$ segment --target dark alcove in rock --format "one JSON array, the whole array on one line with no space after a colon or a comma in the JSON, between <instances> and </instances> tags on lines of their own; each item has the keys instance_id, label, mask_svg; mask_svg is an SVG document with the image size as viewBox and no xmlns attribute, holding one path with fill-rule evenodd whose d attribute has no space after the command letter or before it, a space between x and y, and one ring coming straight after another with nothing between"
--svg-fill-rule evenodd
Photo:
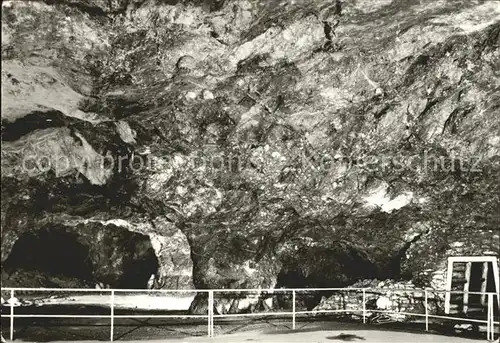
<instances>
[{"instance_id":1,"label":"dark alcove in rock","mask_svg":"<svg viewBox=\"0 0 500 343\"><path fill-rule=\"evenodd\" d=\"M146 242L141 242L136 245L137 252L130 258L124 259L122 267L123 271L122 275L117 286L118 288L131 289L141 289L146 287L151 274L156 274L159 266L157 258L152 247L142 249L141 245L146 245ZM130 248L134 250L134 247Z\"/></svg>"},{"instance_id":2,"label":"dark alcove in rock","mask_svg":"<svg viewBox=\"0 0 500 343\"><path fill-rule=\"evenodd\" d=\"M34 232L27 232L21 235L14 245L12 250L4 265L5 271L10 274L18 270L31 271L37 271L55 276L59 275L71 277L83 280L91 280L93 275L92 270L92 264L89 254L89 248L79 242L76 234L60 231L41 230Z\"/></svg>"},{"instance_id":3,"label":"dark alcove in rock","mask_svg":"<svg viewBox=\"0 0 500 343\"><path fill-rule=\"evenodd\" d=\"M112 225L104 226L99 223L89 223L72 227L57 225L23 233L19 237L14 244L10 253L3 264L2 282L9 286L28 285L35 287L93 287L98 283L110 288L133 289L139 289L146 288L149 278L158 271L159 263L148 236L134 232Z\"/></svg>"},{"instance_id":4,"label":"dark alcove in rock","mask_svg":"<svg viewBox=\"0 0 500 343\"><path fill-rule=\"evenodd\" d=\"M365 278L372 278L376 277L378 273L378 269L376 265L365 252L345 243L340 243L329 246L302 247L297 250L287 254L283 260L283 267L278 276L277 287L297 288L314 287L340 287L348 285Z\"/></svg>"},{"instance_id":5,"label":"dark alcove in rock","mask_svg":"<svg viewBox=\"0 0 500 343\"><path fill-rule=\"evenodd\" d=\"M378 269L376 265L365 252L351 245L344 242L339 242L326 246L314 246L310 247L304 246L285 255L283 259L283 266L278 276L276 288L326 288L345 287L359 280L374 278L378 275ZM327 291L318 292L303 293L297 298L298 304L304 306L309 310L315 307L320 301L323 296L329 297L333 292Z\"/></svg>"}]
</instances>

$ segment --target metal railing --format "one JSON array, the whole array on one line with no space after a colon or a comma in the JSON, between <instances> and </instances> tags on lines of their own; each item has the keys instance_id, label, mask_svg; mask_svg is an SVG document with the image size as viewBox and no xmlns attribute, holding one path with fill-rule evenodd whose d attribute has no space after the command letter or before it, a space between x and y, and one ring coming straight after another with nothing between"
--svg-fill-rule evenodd
<instances>
[{"instance_id":1,"label":"metal railing","mask_svg":"<svg viewBox=\"0 0 500 343\"><path fill-rule=\"evenodd\" d=\"M485 320L478 319L438 315L429 313L429 294L464 294L464 291L450 291L430 289L372 288L290 288L268 289L222 289L170 290L118 289L74 289L52 288L1 288L2 293L10 291L10 298L15 299L15 292L54 292L75 293L79 292L90 293L109 293L110 315L64 315L34 314L15 314L15 304L10 301L10 314L1 316L10 318L10 340L14 341L14 318L104 318L110 320L110 341L114 341L115 319L151 318L198 318L207 320L207 337L214 337L214 319L218 318L264 316L292 316L292 329L296 330L296 321L297 315L318 314L346 313L350 314L357 312L361 314L363 323L367 323L368 313L395 314L425 318L425 331L429 331L429 319L435 319L474 323L479 324L486 324L487 341L495 341L495 325L499 325L499 322L494 320L494 297L500 295L492 292L465 292L470 295L487 295L487 312ZM188 314L148 315L115 315L115 300L117 293L182 293L205 294L208 300L207 307L207 314L197 315ZM213 297L219 293L255 293L259 296L263 293L269 294L284 293L292 293L292 310L280 312L234 313L214 314L215 302ZM355 309L315 310L297 311L297 293L308 292L353 292L362 293L362 307ZM423 294L424 302L424 313L367 309L367 296L368 292L376 294L395 293L399 292Z\"/></svg>"}]
</instances>

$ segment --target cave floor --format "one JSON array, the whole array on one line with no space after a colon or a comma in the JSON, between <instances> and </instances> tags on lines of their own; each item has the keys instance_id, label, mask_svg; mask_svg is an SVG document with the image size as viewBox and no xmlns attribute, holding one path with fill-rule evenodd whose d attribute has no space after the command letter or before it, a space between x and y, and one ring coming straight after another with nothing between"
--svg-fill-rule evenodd
<instances>
[{"instance_id":1,"label":"cave floor","mask_svg":"<svg viewBox=\"0 0 500 343\"><path fill-rule=\"evenodd\" d=\"M269 342L278 342L282 343L295 342L342 342L349 341L406 343L415 342L454 343L452 342L474 342L474 340L456 337L448 337L433 335L427 335L386 331L360 330L323 330L319 331L280 333L266 333L255 331L216 337L209 339L200 337L189 339L156 341L159 342L169 342L174 343L189 342L222 342L226 343Z\"/></svg>"},{"instance_id":2,"label":"cave floor","mask_svg":"<svg viewBox=\"0 0 500 343\"><path fill-rule=\"evenodd\" d=\"M458 337L454 334L446 335L431 334L418 330L387 329L379 326L354 323L326 322L303 323L298 321L296 331L289 330L289 323L277 321L268 321L264 323L223 323L214 327L216 336L208 339L202 332L206 325L198 327L198 332L183 330L184 337L172 336L172 326L168 329L164 328L154 327L144 331L144 327L136 327L123 325L116 327L115 340L133 343L137 342L160 343L191 343L212 342L216 343L279 342L285 343L292 342L380 342L401 343L422 342L449 343L484 342L486 337ZM81 335L76 336L74 331L69 335L58 335L58 339L51 339L41 331L20 337L15 341L30 342L76 342L80 343L101 342L107 340L106 331L109 335L109 327L87 327L78 330ZM57 328L43 328L53 334Z\"/></svg>"},{"instance_id":3,"label":"cave floor","mask_svg":"<svg viewBox=\"0 0 500 343\"><path fill-rule=\"evenodd\" d=\"M429 335L384 331L362 330L357 331L341 330L333 330L331 331L301 332L297 332L277 334L268 334L260 332L248 332L222 336L212 338L202 337L185 338L181 339L145 340L124 341L124 342L137 343L143 342L156 343L162 342L167 343L209 342L220 343L277 342L277 343L300 342L340 342L351 341L374 342L409 343L414 342L452 343L469 342L480 342L486 340L475 340L457 337L450 337L434 335ZM102 341L77 341L80 343L100 342ZM69 341L58 341L62 343Z\"/></svg>"}]
</instances>

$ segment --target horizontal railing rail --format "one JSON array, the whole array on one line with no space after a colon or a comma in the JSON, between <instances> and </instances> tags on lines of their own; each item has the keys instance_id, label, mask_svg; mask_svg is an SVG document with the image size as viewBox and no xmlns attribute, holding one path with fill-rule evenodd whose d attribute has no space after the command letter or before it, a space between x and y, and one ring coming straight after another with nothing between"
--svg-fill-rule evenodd
<instances>
[{"instance_id":1,"label":"horizontal railing rail","mask_svg":"<svg viewBox=\"0 0 500 343\"><path fill-rule=\"evenodd\" d=\"M389 292L400 292L423 293L427 291L431 293L443 293L460 294L467 293L471 295L498 295L494 292L453 291L444 290L440 290L429 288L425 289L405 288L347 288L286 288L264 289L257 288L239 289L153 289L101 289L79 288L33 288L11 287L1 287L2 292L14 290L15 291L42 292L69 292L74 293L85 292L108 293L112 292L119 293L203 293L216 292L229 293L233 292L237 293L244 292L265 292L269 293L286 292L290 292L294 291L299 292L336 291L361 291L386 293Z\"/></svg>"},{"instance_id":2,"label":"horizontal railing rail","mask_svg":"<svg viewBox=\"0 0 500 343\"><path fill-rule=\"evenodd\" d=\"M110 341L114 341L114 319L153 318L194 318L207 320L207 333L209 337L214 337L214 318L273 316L292 316L292 329L296 329L296 319L297 315L345 313L360 313L363 323L367 323L368 313L388 314L421 317L425 318L425 330L429 332L429 319L435 319L483 324L487 325L487 341L493 341L495 337L495 326L500 324L494 317L494 296L499 302L499 294L492 292L484 292L454 291L430 289L380 288L288 288L266 289L162 289L158 290L134 289L93 289L59 288L16 288L6 287L1 289L1 293L10 292L9 314L0 316L10 318L10 340L14 340L14 318L99 318L110 319ZM99 305L110 307L110 314L102 315L83 315L15 314L15 306L14 301L16 292L25 292L42 293L46 292L69 293L100 293L104 296L110 296L109 303L103 303ZM115 314L115 299L117 294L125 293L160 294L171 293L206 294L208 303L206 314L153 314L149 315L121 314ZM254 293L258 296L265 295L274 295L282 293L289 293L292 297L292 307L291 311L244 313L214 313L215 304L214 295L227 293ZM488 298L486 320L479 319L429 314L429 304L431 294L434 298L436 294L466 294L473 295L484 295ZM297 298L297 293L310 293L312 292L353 292L362 293L362 308L350 309L323 309L303 311L296 308ZM419 294L424 300L424 313L367 309L367 295L390 293L396 295L401 292L406 293Z\"/></svg>"}]
</instances>

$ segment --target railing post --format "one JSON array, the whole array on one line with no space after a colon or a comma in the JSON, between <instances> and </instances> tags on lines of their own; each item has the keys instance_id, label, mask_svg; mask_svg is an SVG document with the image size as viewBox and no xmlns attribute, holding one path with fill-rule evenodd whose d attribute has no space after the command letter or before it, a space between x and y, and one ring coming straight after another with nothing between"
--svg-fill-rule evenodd
<instances>
[{"instance_id":1,"label":"railing post","mask_svg":"<svg viewBox=\"0 0 500 343\"><path fill-rule=\"evenodd\" d=\"M211 293L207 292L207 337L210 337L210 294Z\"/></svg>"},{"instance_id":2,"label":"railing post","mask_svg":"<svg viewBox=\"0 0 500 343\"><path fill-rule=\"evenodd\" d=\"M292 291L292 317L292 329L295 330L296 326L296 292L294 288Z\"/></svg>"},{"instance_id":3,"label":"railing post","mask_svg":"<svg viewBox=\"0 0 500 343\"><path fill-rule=\"evenodd\" d=\"M210 309L210 291L208 291L207 294L207 336L210 337L210 330L211 326L210 322L211 318Z\"/></svg>"},{"instance_id":4,"label":"railing post","mask_svg":"<svg viewBox=\"0 0 500 343\"><path fill-rule=\"evenodd\" d=\"M453 261L450 256L448 259L447 274L446 283L445 304L445 314L449 314L450 312L451 291L453 274Z\"/></svg>"},{"instance_id":5,"label":"railing post","mask_svg":"<svg viewBox=\"0 0 500 343\"><path fill-rule=\"evenodd\" d=\"M428 308L428 293L427 289L424 290L425 294L425 330L428 331L429 331L429 325Z\"/></svg>"},{"instance_id":6,"label":"railing post","mask_svg":"<svg viewBox=\"0 0 500 343\"><path fill-rule=\"evenodd\" d=\"M494 311L494 298L492 293L491 296L491 311L490 309L491 315L491 338L492 342L495 341L495 328Z\"/></svg>"},{"instance_id":7,"label":"railing post","mask_svg":"<svg viewBox=\"0 0 500 343\"><path fill-rule=\"evenodd\" d=\"M209 289L208 294L208 337L213 337L214 335L214 310L213 312L214 306L214 291Z\"/></svg>"},{"instance_id":8,"label":"railing post","mask_svg":"<svg viewBox=\"0 0 500 343\"><path fill-rule=\"evenodd\" d=\"M114 302L115 294L114 290L111 291L110 308L110 341L113 342L114 338Z\"/></svg>"},{"instance_id":9,"label":"railing post","mask_svg":"<svg viewBox=\"0 0 500 343\"><path fill-rule=\"evenodd\" d=\"M367 289L363 288L363 301L362 299L363 305L363 323L366 324L366 290Z\"/></svg>"},{"instance_id":10,"label":"railing post","mask_svg":"<svg viewBox=\"0 0 500 343\"><path fill-rule=\"evenodd\" d=\"M10 311L10 340L13 341L14 339L14 289L12 289L11 292Z\"/></svg>"},{"instance_id":11,"label":"railing post","mask_svg":"<svg viewBox=\"0 0 500 343\"><path fill-rule=\"evenodd\" d=\"M487 335L489 341L493 342L495 338L495 321L493 317L493 295L492 293L488 293L488 320L487 331L486 335Z\"/></svg>"},{"instance_id":12,"label":"railing post","mask_svg":"<svg viewBox=\"0 0 500 343\"><path fill-rule=\"evenodd\" d=\"M214 291L212 291L211 300L212 298L211 305L211 337L214 337Z\"/></svg>"}]
</instances>

